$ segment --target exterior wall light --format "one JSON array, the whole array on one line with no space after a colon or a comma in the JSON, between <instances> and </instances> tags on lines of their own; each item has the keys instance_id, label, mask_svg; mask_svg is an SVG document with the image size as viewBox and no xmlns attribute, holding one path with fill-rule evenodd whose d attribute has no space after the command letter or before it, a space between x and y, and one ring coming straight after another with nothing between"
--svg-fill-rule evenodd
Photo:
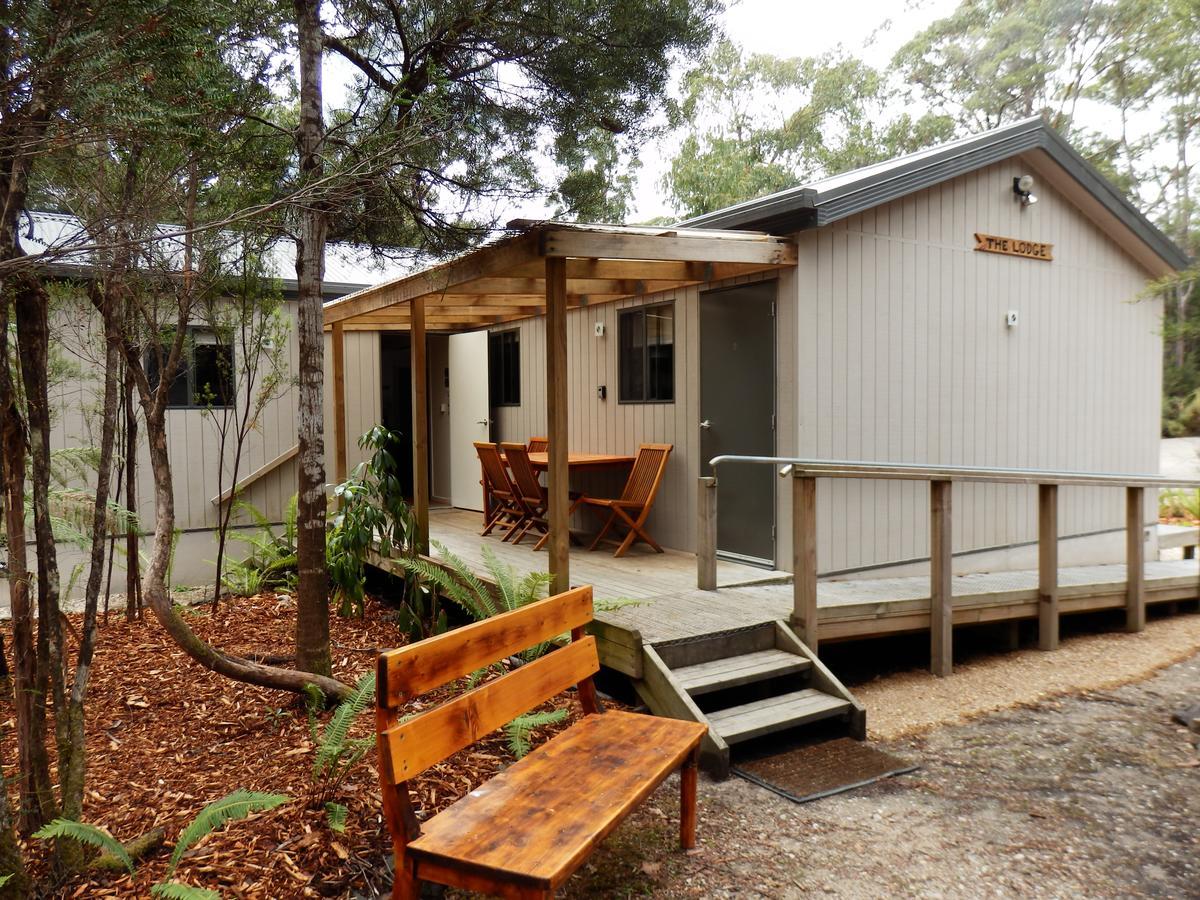
<instances>
[{"instance_id":1,"label":"exterior wall light","mask_svg":"<svg viewBox=\"0 0 1200 900\"><path fill-rule=\"evenodd\" d=\"M1013 178L1013 193L1019 200L1023 208L1024 208L1036 203L1038 199L1036 195L1031 192L1034 186L1034 178L1027 174Z\"/></svg>"}]
</instances>

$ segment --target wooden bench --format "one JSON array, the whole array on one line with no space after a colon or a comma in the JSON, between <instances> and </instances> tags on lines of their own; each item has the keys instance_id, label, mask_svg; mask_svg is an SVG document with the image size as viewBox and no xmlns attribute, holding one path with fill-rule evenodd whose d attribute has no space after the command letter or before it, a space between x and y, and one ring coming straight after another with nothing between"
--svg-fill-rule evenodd
<instances>
[{"instance_id":1,"label":"wooden bench","mask_svg":"<svg viewBox=\"0 0 1200 900\"><path fill-rule=\"evenodd\" d=\"M698 746L707 729L700 723L601 709L591 677L599 668L595 639L583 633L593 614L591 586L578 588L468 626L381 655L378 660L377 723L380 774L384 809L395 852L394 898L417 898L422 880L513 898L549 897L624 818L677 768L681 770L681 844L690 849L695 843ZM418 823L408 786L408 780L575 684L585 717L431 819ZM404 705L415 697L568 632L572 641L533 661L402 722L398 719Z\"/></svg>"}]
</instances>

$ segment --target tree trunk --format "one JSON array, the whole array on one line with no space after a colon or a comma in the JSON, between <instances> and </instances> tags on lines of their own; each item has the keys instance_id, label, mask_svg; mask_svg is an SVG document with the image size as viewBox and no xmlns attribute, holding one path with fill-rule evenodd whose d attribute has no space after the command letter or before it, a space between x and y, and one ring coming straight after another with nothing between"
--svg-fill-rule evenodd
<instances>
[{"instance_id":1,"label":"tree trunk","mask_svg":"<svg viewBox=\"0 0 1200 900\"><path fill-rule=\"evenodd\" d=\"M133 380L127 368L124 383L125 447L125 483L126 507L130 513L126 534L126 598L125 619L131 622L142 617L142 600L140 578L140 522L137 515L137 472L138 434ZM126 323L132 318L126 309Z\"/></svg>"},{"instance_id":2,"label":"tree trunk","mask_svg":"<svg viewBox=\"0 0 1200 900\"><path fill-rule=\"evenodd\" d=\"M79 766L80 796L82 789L82 760L75 761L76 745L72 738L72 711L66 688L66 657L60 600L60 580L50 507L51 457L50 453L49 358L48 296L40 279L30 273L17 281L18 288L14 293L14 310L21 371L25 397L32 478L32 493L38 573L38 623L39 643L46 634L48 655L44 661L39 653L39 666L48 676L49 695L53 703L60 789L69 782L67 773ZM56 840L55 845L56 866L65 871L75 871L83 865L83 850L76 841ZM84 752L80 736L79 755Z\"/></svg>"},{"instance_id":3,"label":"tree trunk","mask_svg":"<svg viewBox=\"0 0 1200 900\"><path fill-rule=\"evenodd\" d=\"M297 596L296 655L298 669L327 676L331 668L328 590L325 563L325 528L326 506L323 430L323 340L322 279L327 222L324 207L318 200L301 205L296 264L298 288L298 517L297 549L299 576ZM310 182L320 179L324 167L320 157L323 135L321 71L322 41L319 0L295 0L300 76L300 118L297 133L301 179Z\"/></svg>"},{"instance_id":4,"label":"tree trunk","mask_svg":"<svg viewBox=\"0 0 1200 900\"><path fill-rule=\"evenodd\" d=\"M25 507L26 443L23 420L17 402L9 362L11 355L8 340L8 305L0 302L0 457L3 463L5 502L5 524L8 547L8 579L13 631L13 685L19 765L18 793L18 819L20 831L27 835L52 819L55 815L48 756L46 752L45 687L38 671L25 539Z\"/></svg>"},{"instance_id":5,"label":"tree trunk","mask_svg":"<svg viewBox=\"0 0 1200 900\"><path fill-rule=\"evenodd\" d=\"M8 874L12 876L7 883L0 887L0 898L22 898L30 896L30 886L20 846L17 841L7 790L0 790L0 874ZM7 755L0 751L0 759Z\"/></svg>"},{"instance_id":6,"label":"tree trunk","mask_svg":"<svg viewBox=\"0 0 1200 900\"><path fill-rule=\"evenodd\" d=\"M200 639L176 610L168 597L165 579L174 524L173 492L164 415L161 408L146 410L146 428L154 485L156 524L153 546L143 583L143 596L160 623L176 643L196 661L210 670L242 682L301 693L309 683L320 689L327 699L340 702L350 695L351 688L329 677L254 663L219 651Z\"/></svg>"}]
</instances>

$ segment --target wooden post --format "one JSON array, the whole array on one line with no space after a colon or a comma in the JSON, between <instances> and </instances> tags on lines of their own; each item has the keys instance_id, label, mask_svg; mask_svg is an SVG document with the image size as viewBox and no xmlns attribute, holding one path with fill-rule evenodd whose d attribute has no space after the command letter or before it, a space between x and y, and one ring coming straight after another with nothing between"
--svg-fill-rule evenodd
<instances>
[{"instance_id":1,"label":"wooden post","mask_svg":"<svg viewBox=\"0 0 1200 900\"><path fill-rule=\"evenodd\" d=\"M345 397L344 356L344 327L341 321L332 324L332 346L335 448L335 476L338 484L344 483L348 475Z\"/></svg>"},{"instance_id":2,"label":"wooden post","mask_svg":"<svg viewBox=\"0 0 1200 900\"><path fill-rule=\"evenodd\" d=\"M952 482L941 480L930 481L931 532L930 537L930 607L931 649L931 672L940 677L949 676L953 672L952 650L953 602L951 524L951 504Z\"/></svg>"},{"instance_id":3,"label":"wooden post","mask_svg":"<svg viewBox=\"0 0 1200 900\"><path fill-rule=\"evenodd\" d=\"M562 257L546 257L546 358L548 461L547 478L549 533L549 570L553 575L552 590L557 593L569 590L569 525L568 404L566 259Z\"/></svg>"},{"instance_id":4,"label":"wooden post","mask_svg":"<svg viewBox=\"0 0 1200 900\"><path fill-rule=\"evenodd\" d=\"M1040 650L1048 651L1057 649L1059 645L1058 549L1058 527L1057 523L1058 501L1058 486L1054 484L1040 484L1038 488L1039 530L1039 593L1038 616L1038 645Z\"/></svg>"},{"instance_id":5,"label":"wooden post","mask_svg":"<svg viewBox=\"0 0 1200 900\"><path fill-rule=\"evenodd\" d=\"M410 357L412 395L413 463L414 505L417 523L416 545L419 552L426 555L429 551L429 507L430 501L429 478L428 376L426 330L425 325L425 296L419 296L411 300Z\"/></svg>"},{"instance_id":6,"label":"wooden post","mask_svg":"<svg viewBox=\"0 0 1200 900\"><path fill-rule=\"evenodd\" d=\"M818 649L817 543L816 478L807 476L793 476L793 608L791 623L801 641L816 653Z\"/></svg>"},{"instance_id":7,"label":"wooden post","mask_svg":"<svg viewBox=\"0 0 1200 900\"><path fill-rule=\"evenodd\" d=\"M1126 614L1126 630L1130 632L1139 632L1145 628L1144 521L1144 488L1140 486L1131 486L1126 488L1126 536L1127 542L1126 565L1127 571Z\"/></svg>"},{"instance_id":8,"label":"wooden post","mask_svg":"<svg viewBox=\"0 0 1200 900\"><path fill-rule=\"evenodd\" d=\"M701 590L712 591L717 589L717 481L715 477L699 477L697 536L697 587Z\"/></svg>"}]
</instances>

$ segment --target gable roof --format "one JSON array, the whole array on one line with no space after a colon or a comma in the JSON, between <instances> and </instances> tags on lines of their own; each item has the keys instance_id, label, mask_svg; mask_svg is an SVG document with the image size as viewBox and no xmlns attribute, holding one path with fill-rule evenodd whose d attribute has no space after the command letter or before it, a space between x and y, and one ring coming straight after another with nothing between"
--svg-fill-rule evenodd
<instances>
[{"instance_id":1,"label":"gable roof","mask_svg":"<svg viewBox=\"0 0 1200 900\"><path fill-rule=\"evenodd\" d=\"M1184 269L1191 263L1188 256L1040 117L1032 117L1002 127L858 169L825 178L686 220L682 226L713 228L758 228L777 233L819 227L1024 153L1043 152L1082 187L1107 214L1111 215L1171 269Z\"/></svg>"}]
</instances>

